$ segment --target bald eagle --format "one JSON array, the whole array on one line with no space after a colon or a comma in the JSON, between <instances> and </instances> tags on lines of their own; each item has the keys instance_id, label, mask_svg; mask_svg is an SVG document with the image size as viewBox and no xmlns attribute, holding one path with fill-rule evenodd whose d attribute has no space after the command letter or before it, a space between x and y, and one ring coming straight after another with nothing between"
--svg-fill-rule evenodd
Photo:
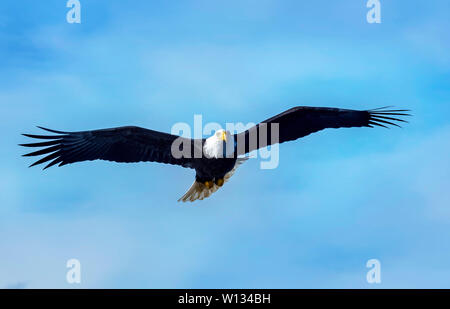
<instances>
[{"instance_id":1,"label":"bald eagle","mask_svg":"<svg viewBox=\"0 0 450 309\"><path fill-rule=\"evenodd\" d=\"M37 151L23 155L32 156L47 155L34 163L29 167L48 162L44 169L57 164L61 166L72 163L96 159L118 162L155 162L178 165L187 168L195 169L196 174L194 183L178 201L190 201L201 200L209 196L220 188L233 174L238 166L248 158L244 156L254 150L278 143L292 141L318 131L328 128L390 126L399 126L397 122L408 122L397 117L402 116L410 116L407 110L393 110L386 107L369 110L355 110L335 108L297 106L268 119L240 133L232 134L228 131L218 130L211 137L204 139L191 139L134 126L129 126L97 130L74 132L64 132L38 127L44 130L53 133L53 135L42 135L22 134L27 137L44 140L36 143L19 144L25 147L45 147ZM277 136L273 137L275 132Z\"/></svg>"}]
</instances>

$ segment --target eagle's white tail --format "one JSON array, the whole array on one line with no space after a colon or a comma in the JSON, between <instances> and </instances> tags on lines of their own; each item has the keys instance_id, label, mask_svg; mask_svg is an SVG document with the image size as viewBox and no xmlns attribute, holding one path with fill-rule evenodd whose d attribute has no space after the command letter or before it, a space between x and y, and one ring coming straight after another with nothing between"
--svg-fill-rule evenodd
<instances>
[{"instance_id":1,"label":"eagle's white tail","mask_svg":"<svg viewBox=\"0 0 450 309\"><path fill-rule=\"evenodd\" d=\"M195 181L188 190L178 201L186 202L189 201L202 200L208 197L219 189L220 187L214 183L211 188L207 188L206 185L200 182ZM233 169L224 176L224 183L226 183L236 170L238 166L244 162L249 158L238 158Z\"/></svg>"}]
</instances>

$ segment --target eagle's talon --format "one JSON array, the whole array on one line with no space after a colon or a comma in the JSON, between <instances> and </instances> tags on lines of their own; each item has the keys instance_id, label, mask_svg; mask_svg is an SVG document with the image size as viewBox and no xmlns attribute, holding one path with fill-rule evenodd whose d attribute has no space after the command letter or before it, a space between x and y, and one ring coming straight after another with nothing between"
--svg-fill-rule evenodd
<instances>
[{"instance_id":1,"label":"eagle's talon","mask_svg":"<svg viewBox=\"0 0 450 309\"><path fill-rule=\"evenodd\" d=\"M205 181L204 184L208 189L211 189L212 188L214 183L212 182L214 181Z\"/></svg>"},{"instance_id":2,"label":"eagle's talon","mask_svg":"<svg viewBox=\"0 0 450 309\"><path fill-rule=\"evenodd\" d=\"M220 187L223 186L224 182L224 178L219 178L218 180L217 178L215 182L216 184L217 185Z\"/></svg>"}]
</instances>

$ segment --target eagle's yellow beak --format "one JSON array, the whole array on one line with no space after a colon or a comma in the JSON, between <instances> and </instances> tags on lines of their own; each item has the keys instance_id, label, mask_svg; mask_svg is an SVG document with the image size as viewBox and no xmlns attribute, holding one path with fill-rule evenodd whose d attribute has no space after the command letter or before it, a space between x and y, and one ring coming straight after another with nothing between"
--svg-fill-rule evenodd
<instances>
[{"instance_id":1,"label":"eagle's yellow beak","mask_svg":"<svg viewBox=\"0 0 450 309\"><path fill-rule=\"evenodd\" d=\"M226 142L227 142L226 131L223 131L222 134L221 139Z\"/></svg>"}]
</instances>

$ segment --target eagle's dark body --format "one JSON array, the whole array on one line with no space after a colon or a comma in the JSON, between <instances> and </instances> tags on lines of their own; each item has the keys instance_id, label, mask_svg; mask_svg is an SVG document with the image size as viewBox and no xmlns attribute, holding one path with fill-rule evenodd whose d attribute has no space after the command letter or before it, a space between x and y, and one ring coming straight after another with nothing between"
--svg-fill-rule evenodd
<instances>
[{"instance_id":1,"label":"eagle's dark body","mask_svg":"<svg viewBox=\"0 0 450 309\"><path fill-rule=\"evenodd\" d=\"M237 158L202 158L195 162L193 166L196 172L196 180L203 183L207 181L213 181L224 178L225 175L233 169L236 163Z\"/></svg>"}]
</instances>

